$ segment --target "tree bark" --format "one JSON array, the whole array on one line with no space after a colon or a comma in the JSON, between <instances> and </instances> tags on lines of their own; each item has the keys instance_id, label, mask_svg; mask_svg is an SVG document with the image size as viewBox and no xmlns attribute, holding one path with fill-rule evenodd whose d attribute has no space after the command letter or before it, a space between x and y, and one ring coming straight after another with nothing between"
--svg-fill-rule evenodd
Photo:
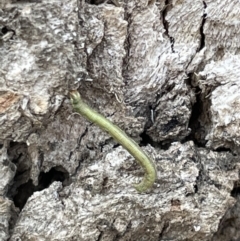
<instances>
[{"instance_id":1,"label":"tree bark","mask_svg":"<svg viewBox=\"0 0 240 241\"><path fill-rule=\"evenodd\" d=\"M169 1L131 0L97 1L73 0L9 1L5 0L0 2L0 71L0 214L0 239L12 241L26 240L137 241L160 241L206 240L236 241L240 239L239 225L240 221L239 181L240 99L239 14L240 4L238 0L208 1L173 0ZM85 102L117 125L133 138L154 161L158 177L152 189L140 195L131 185L140 182L144 174L132 156L99 128L73 112L68 94L73 89L78 90Z\"/></svg>"}]
</instances>

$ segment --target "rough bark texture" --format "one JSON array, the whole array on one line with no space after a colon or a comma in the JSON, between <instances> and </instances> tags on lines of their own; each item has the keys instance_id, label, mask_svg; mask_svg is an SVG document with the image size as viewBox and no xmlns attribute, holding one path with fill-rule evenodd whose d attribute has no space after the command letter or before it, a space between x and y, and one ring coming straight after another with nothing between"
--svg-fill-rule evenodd
<instances>
[{"instance_id":1,"label":"rough bark texture","mask_svg":"<svg viewBox=\"0 0 240 241\"><path fill-rule=\"evenodd\" d=\"M108 2L75 0L9 1L5 0L0 3L0 150L0 241L39 240L124 241L195 240L210 240L235 241L240 240L239 157L240 135L240 76L239 37L240 4L238 0L210 1L171 0L167 1L130 0ZM155 162L158 174L158 178L152 190L143 194L138 194L131 184L141 181L143 173L132 157L106 134L77 114L73 114L67 93L72 89L78 89L85 101L123 129L142 146Z\"/></svg>"}]
</instances>

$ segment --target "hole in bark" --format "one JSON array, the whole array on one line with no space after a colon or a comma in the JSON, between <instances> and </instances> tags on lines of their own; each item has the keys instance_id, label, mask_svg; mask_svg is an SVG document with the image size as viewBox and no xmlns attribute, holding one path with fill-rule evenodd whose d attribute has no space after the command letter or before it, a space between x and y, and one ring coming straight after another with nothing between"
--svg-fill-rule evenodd
<instances>
[{"instance_id":1,"label":"hole in bark","mask_svg":"<svg viewBox=\"0 0 240 241\"><path fill-rule=\"evenodd\" d=\"M155 146L155 143L154 142L148 134L144 131L142 134L140 134L141 139L140 146L145 146L149 144L153 146Z\"/></svg>"},{"instance_id":2,"label":"hole in bark","mask_svg":"<svg viewBox=\"0 0 240 241\"><path fill-rule=\"evenodd\" d=\"M240 194L240 180L239 180L235 182L234 181L234 186L231 192L231 196L235 198L239 196Z\"/></svg>"},{"instance_id":3,"label":"hole in bark","mask_svg":"<svg viewBox=\"0 0 240 241\"><path fill-rule=\"evenodd\" d=\"M107 189L107 188L108 184L107 186L108 182L108 177L104 177L102 184L102 189Z\"/></svg>"},{"instance_id":4,"label":"hole in bark","mask_svg":"<svg viewBox=\"0 0 240 241\"><path fill-rule=\"evenodd\" d=\"M173 37L169 37L171 45L172 51L174 53L175 53L174 48L175 39Z\"/></svg>"},{"instance_id":5,"label":"hole in bark","mask_svg":"<svg viewBox=\"0 0 240 241\"><path fill-rule=\"evenodd\" d=\"M192 111L188 126L191 130L190 134L181 142L185 143L184 142L192 140L198 147L205 147L207 141L205 139L204 133L202 128L204 128L205 127L201 126L200 120L199 120L201 116L204 109L203 104L201 97L201 89L197 86L192 86L191 85L192 74L189 74L189 81L187 84L191 86L191 87L191 88L195 90L196 101L193 105L192 107Z\"/></svg>"},{"instance_id":6,"label":"hole in bark","mask_svg":"<svg viewBox=\"0 0 240 241\"><path fill-rule=\"evenodd\" d=\"M231 149L230 148L220 147L218 148L214 151L219 152L228 152L232 153Z\"/></svg>"},{"instance_id":7,"label":"hole in bark","mask_svg":"<svg viewBox=\"0 0 240 241\"><path fill-rule=\"evenodd\" d=\"M196 97L196 101L192 108L192 111L189 123L189 127L191 128L191 133L189 137L194 140L196 139L196 136L195 136L200 126L199 119L200 116L202 111L202 105L199 93L200 93L201 89L198 87L196 87L195 90Z\"/></svg>"},{"instance_id":8,"label":"hole in bark","mask_svg":"<svg viewBox=\"0 0 240 241\"><path fill-rule=\"evenodd\" d=\"M165 0L165 5L162 11L162 21L165 31L166 34L169 39L171 44L172 51L174 54L174 41L175 41L173 37L169 35L168 28L169 28L169 24L167 20L166 19L167 12L168 8L172 3L172 1L170 0Z\"/></svg>"},{"instance_id":9,"label":"hole in bark","mask_svg":"<svg viewBox=\"0 0 240 241\"><path fill-rule=\"evenodd\" d=\"M66 169L61 166L56 166L58 167L52 167L50 171L45 173L46 172L41 172L39 176L39 182L38 187L44 189L49 187L54 181L58 181L63 182L66 180L67 181L69 177L69 173L66 170Z\"/></svg>"},{"instance_id":10,"label":"hole in bark","mask_svg":"<svg viewBox=\"0 0 240 241\"><path fill-rule=\"evenodd\" d=\"M102 239L102 237L104 233L103 231L100 231L99 235L97 239L97 241L103 240Z\"/></svg>"},{"instance_id":11,"label":"hole in bark","mask_svg":"<svg viewBox=\"0 0 240 241\"><path fill-rule=\"evenodd\" d=\"M118 144L113 145L113 149L117 148L121 145L117 143Z\"/></svg>"},{"instance_id":12,"label":"hole in bark","mask_svg":"<svg viewBox=\"0 0 240 241\"><path fill-rule=\"evenodd\" d=\"M173 116L169 122L168 120L168 123L163 125L162 127L162 131L163 131L165 135L171 130L175 128L179 123L180 122L176 119L178 118Z\"/></svg>"},{"instance_id":13,"label":"hole in bark","mask_svg":"<svg viewBox=\"0 0 240 241\"><path fill-rule=\"evenodd\" d=\"M221 190L222 186L221 184L214 183L214 185L217 189Z\"/></svg>"},{"instance_id":14,"label":"hole in bark","mask_svg":"<svg viewBox=\"0 0 240 241\"><path fill-rule=\"evenodd\" d=\"M9 186L6 195L11 198L16 194L17 189L21 184L26 183L29 179L29 174L31 167L31 162L28 155L26 143L14 142L10 142L9 145L7 152L9 161L11 162L12 166L16 169L14 178L12 182Z\"/></svg>"},{"instance_id":15,"label":"hole in bark","mask_svg":"<svg viewBox=\"0 0 240 241\"><path fill-rule=\"evenodd\" d=\"M196 183L194 186L194 192L197 193L198 191L198 185Z\"/></svg>"},{"instance_id":16,"label":"hole in bark","mask_svg":"<svg viewBox=\"0 0 240 241\"><path fill-rule=\"evenodd\" d=\"M54 181L59 181L63 182L68 180L69 176L68 172L62 167L60 166L56 166L58 167L52 167L50 171L45 173L41 172L39 176L39 183L36 187L32 182L32 180L27 180L29 181L25 183L20 186L16 189L16 194L12 196L15 206L19 208L21 210L25 205L29 197L36 191L40 191L44 189L49 187Z\"/></svg>"},{"instance_id":17,"label":"hole in bark","mask_svg":"<svg viewBox=\"0 0 240 241\"><path fill-rule=\"evenodd\" d=\"M1 30L2 34L6 34L8 31L8 29L5 25Z\"/></svg>"},{"instance_id":18,"label":"hole in bark","mask_svg":"<svg viewBox=\"0 0 240 241\"><path fill-rule=\"evenodd\" d=\"M207 9L207 5L205 1L203 1L203 9L204 7L203 13L204 11L202 18L202 22L200 28L201 41L200 44L199 51L204 48L205 44L205 38L204 29L204 25L206 21L207 14L205 12L206 7Z\"/></svg>"},{"instance_id":19,"label":"hole in bark","mask_svg":"<svg viewBox=\"0 0 240 241\"><path fill-rule=\"evenodd\" d=\"M17 33L13 30L14 29L9 28L6 26L5 26L1 29L0 36L3 35L4 42L5 41L6 41L10 39L12 40L14 35Z\"/></svg>"},{"instance_id":20,"label":"hole in bark","mask_svg":"<svg viewBox=\"0 0 240 241\"><path fill-rule=\"evenodd\" d=\"M167 10L168 6L171 4L170 0L165 0L165 6L163 7L162 14L162 20L164 28L166 31L167 37L168 35L168 27L169 27L168 23L165 18L166 18Z\"/></svg>"},{"instance_id":21,"label":"hole in bark","mask_svg":"<svg viewBox=\"0 0 240 241\"><path fill-rule=\"evenodd\" d=\"M139 145L142 146L147 146L149 144L153 147L162 149L163 150L168 150L171 145L171 143L165 142L157 142L153 141L151 137L146 132L145 130L140 136L142 139Z\"/></svg>"},{"instance_id":22,"label":"hole in bark","mask_svg":"<svg viewBox=\"0 0 240 241\"><path fill-rule=\"evenodd\" d=\"M10 142L8 150L8 156L11 161L15 164L19 165L22 160L21 159L22 156L26 156L24 157L27 158L27 147L26 143L17 142L11 141L13 142Z\"/></svg>"},{"instance_id":23,"label":"hole in bark","mask_svg":"<svg viewBox=\"0 0 240 241\"><path fill-rule=\"evenodd\" d=\"M90 4L97 5L105 3L116 5L118 5L118 0L87 0L89 1L85 1L88 2Z\"/></svg>"},{"instance_id":24,"label":"hole in bark","mask_svg":"<svg viewBox=\"0 0 240 241\"><path fill-rule=\"evenodd\" d=\"M14 203L16 207L18 207L21 211L24 206L28 198L32 195L34 191L34 187L36 187L32 184L32 180L27 181L29 182L23 184L19 187L17 189L17 193L13 198Z\"/></svg>"},{"instance_id":25,"label":"hole in bark","mask_svg":"<svg viewBox=\"0 0 240 241\"><path fill-rule=\"evenodd\" d=\"M14 38L13 37L14 34L15 36L15 31L12 29L6 26L4 26L3 28L2 26L1 33L3 35L4 35L8 33L8 32L12 32L12 37L10 39Z\"/></svg>"}]
</instances>

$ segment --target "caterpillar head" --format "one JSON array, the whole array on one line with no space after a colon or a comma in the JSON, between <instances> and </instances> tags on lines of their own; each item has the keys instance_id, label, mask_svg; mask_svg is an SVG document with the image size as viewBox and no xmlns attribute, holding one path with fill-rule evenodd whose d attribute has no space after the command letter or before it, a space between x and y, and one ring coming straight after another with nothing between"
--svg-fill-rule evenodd
<instances>
[{"instance_id":1,"label":"caterpillar head","mask_svg":"<svg viewBox=\"0 0 240 241\"><path fill-rule=\"evenodd\" d=\"M70 100L72 104L73 105L80 103L78 102L81 101L81 97L78 91L77 90L73 90L69 92L70 98Z\"/></svg>"}]
</instances>

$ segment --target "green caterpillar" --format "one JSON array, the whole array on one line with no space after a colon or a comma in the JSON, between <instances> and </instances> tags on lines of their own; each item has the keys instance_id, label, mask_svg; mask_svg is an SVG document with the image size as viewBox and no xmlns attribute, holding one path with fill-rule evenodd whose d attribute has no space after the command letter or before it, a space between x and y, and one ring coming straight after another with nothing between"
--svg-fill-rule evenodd
<instances>
[{"instance_id":1,"label":"green caterpillar","mask_svg":"<svg viewBox=\"0 0 240 241\"><path fill-rule=\"evenodd\" d=\"M105 131L110 135L118 142L135 158L145 171L145 175L142 181L138 184L133 184L137 191L143 192L152 187L156 179L157 175L153 162L141 149L136 142L126 135L126 133L103 116L92 109L86 104L82 100L80 95L77 90L70 91L70 99L73 107L75 111L79 113L83 116L88 120L98 125L101 129Z\"/></svg>"}]
</instances>

